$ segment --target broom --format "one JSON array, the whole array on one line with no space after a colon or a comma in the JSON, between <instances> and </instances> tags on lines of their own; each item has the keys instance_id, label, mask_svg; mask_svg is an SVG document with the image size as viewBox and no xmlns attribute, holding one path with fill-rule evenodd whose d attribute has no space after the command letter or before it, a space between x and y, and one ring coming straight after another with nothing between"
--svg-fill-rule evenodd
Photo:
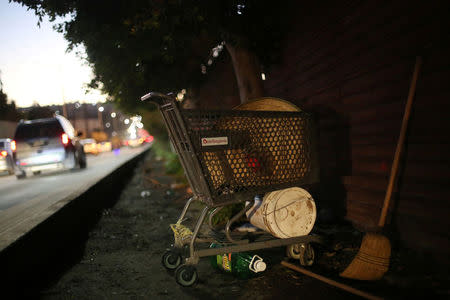
<instances>
[{"instance_id":1,"label":"broom","mask_svg":"<svg viewBox=\"0 0 450 300\"><path fill-rule=\"evenodd\" d=\"M366 233L362 241L359 251L353 260L340 275L347 278L363 280L380 280L389 268L389 263L391 252L391 245L389 239L380 233ZM405 138L413 100L415 92L417 80L422 61L422 57L416 57L415 67L410 87L398 141L391 170L389 181L378 225L379 232L382 230L386 222L387 213L397 179L400 158L403 150Z\"/></svg>"}]
</instances>

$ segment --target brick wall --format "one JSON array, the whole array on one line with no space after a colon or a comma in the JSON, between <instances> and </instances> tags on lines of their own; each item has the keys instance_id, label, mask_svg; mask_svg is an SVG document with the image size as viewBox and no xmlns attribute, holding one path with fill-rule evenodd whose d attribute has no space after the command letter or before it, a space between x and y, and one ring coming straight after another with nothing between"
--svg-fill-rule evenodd
<instances>
[{"instance_id":1,"label":"brick wall","mask_svg":"<svg viewBox=\"0 0 450 300\"><path fill-rule=\"evenodd\" d=\"M437 1L423 1L416 3L409 1L336 1L335 4L315 6L298 6L299 13L285 42L282 62L268 70L265 85L267 95L287 99L317 115L320 132L321 185L317 193L318 205L325 220L342 216L360 228L373 229L377 222L384 197L414 65L416 55L423 55L424 61L419 78L407 139L407 146L400 173L399 185L391 210L391 224L389 228L406 246L446 254L450 249L449 235L450 191L450 135L445 128L450 128L449 108L450 104L450 59L448 7Z\"/></svg>"}]
</instances>

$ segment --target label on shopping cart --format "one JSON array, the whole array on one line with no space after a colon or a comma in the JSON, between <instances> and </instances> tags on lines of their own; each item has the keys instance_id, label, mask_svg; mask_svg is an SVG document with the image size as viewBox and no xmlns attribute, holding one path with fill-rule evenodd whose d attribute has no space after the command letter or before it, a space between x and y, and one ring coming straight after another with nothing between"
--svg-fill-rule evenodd
<instances>
[{"instance_id":1,"label":"label on shopping cart","mask_svg":"<svg viewBox=\"0 0 450 300\"><path fill-rule=\"evenodd\" d=\"M201 143L202 147L211 146L215 146L228 145L228 137L224 136L225 137L205 137L201 138Z\"/></svg>"}]
</instances>

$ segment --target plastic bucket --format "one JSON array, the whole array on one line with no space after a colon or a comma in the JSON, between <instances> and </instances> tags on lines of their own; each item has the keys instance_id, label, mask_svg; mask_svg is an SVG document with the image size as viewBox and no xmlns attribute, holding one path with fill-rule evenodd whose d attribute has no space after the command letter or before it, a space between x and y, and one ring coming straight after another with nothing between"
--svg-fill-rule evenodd
<instances>
[{"instance_id":1,"label":"plastic bucket","mask_svg":"<svg viewBox=\"0 0 450 300\"><path fill-rule=\"evenodd\" d=\"M285 238L301 236L309 234L313 227L316 219L316 208L315 203L311 195L304 189L296 187L280 190L268 193L264 196L263 201L255 201L255 205L247 212L247 216L253 225L270 233L274 236L280 238Z\"/></svg>"}]
</instances>

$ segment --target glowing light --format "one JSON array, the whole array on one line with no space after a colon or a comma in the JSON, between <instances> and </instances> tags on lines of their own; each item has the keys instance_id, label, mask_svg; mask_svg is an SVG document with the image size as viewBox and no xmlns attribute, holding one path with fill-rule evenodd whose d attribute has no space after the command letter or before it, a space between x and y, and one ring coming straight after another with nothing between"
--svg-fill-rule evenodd
<instances>
[{"instance_id":1,"label":"glowing light","mask_svg":"<svg viewBox=\"0 0 450 300\"><path fill-rule=\"evenodd\" d=\"M98 111L103 112L104 111L104 107L102 106L101 105L98 109Z\"/></svg>"},{"instance_id":2,"label":"glowing light","mask_svg":"<svg viewBox=\"0 0 450 300\"><path fill-rule=\"evenodd\" d=\"M135 126L130 126L127 131L129 132L130 139L136 139L137 137L137 131Z\"/></svg>"},{"instance_id":3,"label":"glowing light","mask_svg":"<svg viewBox=\"0 0 450 300\"><path fill-rule=\"evenodd\" d=\"M63 144L66 145L69 143L69 139L68 135L64 133L63 135L62 133L61 139Z\"/></svg>"},{"instance_id":4,"label":"glowing light","mask_svg":"<svg viewBox=\"0 0 450 300\"><path fill-rule=\"evenodd\" d=\"M11 149L13 152L16 151L17 147L16 146L16 141L14 140L12 140L10 145L11 147Z\"/></svg>"},{"instance_id":5,"label":"glowing light","mask_svg":"<svg viewBox=\"0 0 450 300\"><path fill-rule=\"evenodd\" d=\"M124 122L124 124L129 124L130 122L130 120L129 119L125 119Z\"/></svg>"},{"instance_id":6,"label":"glowing light","mask_svg":"<svg viewBox=\"0 0 450 300\"><path fill-rule=\"evenodd\" d=\"M8 153L6 152L8 151L1 151L1 156L6 157Z\"/></svg>"},{"instance_id":7,"label":"glowing light","mask_svg":"<svg viewBox=\"0 0 450 300\"><path fill-rule=\"evenodd\" d=\"M112 112L111 115L112 118L115 118L116 117L116 113L114 112Z\"/></svg>"},{"instance_id":8,"label":"glowing light","mask_svg":"<svg viewBox=\"0 0 450 300\"><path fill-rule=\"evenodd\" d=\"M265 73L261 73L261 77L263 81L266 80L266 76Z\"/></svg>"},{"instance_id":9,"label":"glowing light","mask_svg":"<svg viewBox=\"0 0 450 300\"><path fill-rule=\"evenodd\" d=\"M237 13L238 15L242 15L242 11L245 7L245 5L243 4L237 4Z\"/></svg>"},{"instance_id":10,"label":"glowing light","mask_svg":"<svg viewBox=\"0 0 450 300\"><path fill-rule=\"evenodd\" d=\"M108 122L105 124L106 128L108 128L112 125Z\"/></svg>"}]
</instances>

